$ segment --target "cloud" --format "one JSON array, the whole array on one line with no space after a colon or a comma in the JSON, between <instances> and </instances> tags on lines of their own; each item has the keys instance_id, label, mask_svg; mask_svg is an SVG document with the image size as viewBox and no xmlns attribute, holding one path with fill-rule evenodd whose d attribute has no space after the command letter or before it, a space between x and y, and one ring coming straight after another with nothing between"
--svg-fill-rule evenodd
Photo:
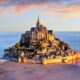
<instances>
[{"instance_id":1,"label":"cloud","mask_svg":"<svg viewBox=\"0 0 80 80\"><path fill-rule=\"evenodd\" d=\"M4 2L0 1L0 15L2 16L3 15L4 17L4 13L6 16L5 12L8 12L8 10L13 12L12 16L13 14L16 15L22 13L34 8L38 8L47 7L50 3L49 2L45 3L34 3L24 0L25 1L18 0L20 1L15 0L17 1L13 0L12 1L12 2L9 0L8 0L5 2L4 0L2 1Z\"/></svg>"},{"instance_id":2,"label":"cloud","mask_svg":"<svg viewBox=\"0 0 80 80\"><path fill-rule=\"evenodd\" d=\"M46 7L50 4L48 3L44 3L40 4L26 4L18 6L15 6L14 8L17 13L24 12L34 8L37 8Z\"/></svg>"},{"instance_id":3,"label":"cloud","mask_svg":"<svg viewBox=\"0 0 80 80\"><path fill-rule=\"evenodd\" d=\"M6 0L0 0L0 3L2 3L6 2Z\"/></svg>"},{"instance_id":4,"label":"cloud","mask_svg":"<svg viewBox=\"0 0 80 80\"><path fill-rule=\"evenodd\" d=\"M37 8L41 8L46 7L47 9L40 11L42 12L50 14L80 14L80 9L79 11L80 7L80 0L0 0L0 15L4 13L4 15L6 11L9 10L11 10L15 15L15 13L18 14L22 13L31 9Z\"/></svg>"},{"instance_id":5,"label":"cloud","mask_svg":"<svg viewBox=\"0 0 80 80\"><path fill-rule=\"evenodd\" d=\"M52 7L54 8L49 8L46 10L42 10L42 12L52 14L80 14L80 9L79 11L80 7L80 6L74 6L76 5L72 6L67 6L55 7L56 8Z\"/></svg>"},{"instance_id":6,"label":"cloud","mask_svg":"<svg viewBox=\"0 0 80 80\"><path fill-rule=\"evenodd\" d=\"M65 6L59 5L58 4L54 7L51 7L45 10L40 11L43 13L44 13L57 15L61 17L63 21L65 19L71 19L69 18L73 19L71 18L80 18L80 17L79 17L80 15L80 5L74 4L76 5L71 5L73 4ZM78 15L79 15L78 17L77 15Z\"/></svg>"}]
</instances>

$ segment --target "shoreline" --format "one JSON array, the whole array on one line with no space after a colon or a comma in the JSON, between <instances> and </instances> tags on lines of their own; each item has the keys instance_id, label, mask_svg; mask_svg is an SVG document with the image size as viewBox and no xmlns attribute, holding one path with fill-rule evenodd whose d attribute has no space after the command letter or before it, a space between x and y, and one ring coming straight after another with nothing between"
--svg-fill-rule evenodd
<instances>
[{"instance_id":1,"label":"shoreline","mask_svg":"<svg viewBox=\"0 0 80 80\"><path fill-rule=\"evenodd\" d=\"M0 64L7 62L9 61L1 58L0 59Z\"/></svg>"}]
</instances>

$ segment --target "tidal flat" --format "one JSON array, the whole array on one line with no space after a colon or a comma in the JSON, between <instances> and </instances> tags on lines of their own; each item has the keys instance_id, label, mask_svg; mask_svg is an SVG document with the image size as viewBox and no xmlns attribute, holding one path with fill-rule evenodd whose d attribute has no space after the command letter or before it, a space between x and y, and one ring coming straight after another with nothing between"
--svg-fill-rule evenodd
<instances>
[{"instance_id":1,"label":"tidal flat","mask_svg":"<svg viewBox=\"0 0 80 80\"><path fill-rule=\"evenodd\" d=\"M8 80L80 80L80 67L78 65L68 64L51 64L47 65L35 64L19 63L17 62L7 61L7 62L0 64L0 68L1 67L7 71L7 77L6 75L7 79Z\"/></svg>"}]
</instances>

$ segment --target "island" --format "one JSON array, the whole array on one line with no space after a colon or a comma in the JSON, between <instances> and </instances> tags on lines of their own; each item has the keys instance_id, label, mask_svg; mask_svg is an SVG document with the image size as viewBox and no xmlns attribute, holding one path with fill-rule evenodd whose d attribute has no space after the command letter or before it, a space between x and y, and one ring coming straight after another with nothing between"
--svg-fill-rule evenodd
<instances>
[{"instance_id":1,"label":"island","mask_svg":"<svg viewBox=\"0 0 80 80\"><path fill-rule=\"evenodd\" d=\"M56 37L53 31L54 30L47 30L47 27L46 27L40 23L39 16L36 24L36 27L32 27L30 31L26 31L25 33L21 35L21 38L19 42L14 45L15 46L9 47L10 48L4 50L4 59L5 57L9 57L14 61L22 62L26 63L30 62L28 63L38 63L43 64L58 63L63 63L61 62L65 63L71 60L76 60L77 58L77 61L80 57L80 54L76 51L71 48L70 45L69 45L63 41L62 41L58 38Z\"/></svg>"}]
</instances>

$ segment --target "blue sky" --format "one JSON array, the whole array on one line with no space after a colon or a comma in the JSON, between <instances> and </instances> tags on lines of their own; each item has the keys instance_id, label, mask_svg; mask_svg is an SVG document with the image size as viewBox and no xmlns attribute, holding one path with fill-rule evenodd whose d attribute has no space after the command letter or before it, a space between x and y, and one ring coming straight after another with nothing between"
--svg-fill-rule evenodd
<instances>
[{"instance_id":1,"label":"blue sky","mask_svg":"<svg viewBox=\"0 0 80 80\"><path fill-rule=\"evenodd\" d=\"M55 31L80 31L80 0L0 0L0 32L2 32L17 31L22 32L28 30L30 30L30 28L35 26L36 24L37 19L38 17L38 13L40 17L40 22L49 29L53 29Z\"/></svg>"}]
</instances>

